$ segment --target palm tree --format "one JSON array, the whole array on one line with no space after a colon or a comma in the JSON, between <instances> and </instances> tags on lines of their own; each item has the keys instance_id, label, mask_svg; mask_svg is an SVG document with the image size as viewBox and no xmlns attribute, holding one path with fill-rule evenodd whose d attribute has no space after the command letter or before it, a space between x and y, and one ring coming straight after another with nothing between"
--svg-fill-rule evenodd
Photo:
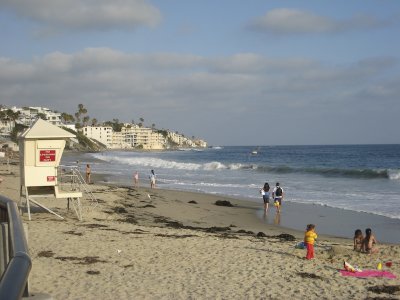
<instances>
[{"instance_id":1,"label":"palm tree","mask_svg":"<svg viewBox=\"0 0 400 300\"><path fill-rule=\"evenodd\" d=\"M74 115L75 115L75 118L77 122L80 122L80 115L77 111Z\"/></svg>"},{"instance_id":2,"label":"palm tree","mask_svg":"<svg viewBox=\"0 0 400 300\"><path fill-rule=\"evenodd\" d=\"M83 104L79 104L78 107L78 111L81 116L81 114L85 114L87 113L87 109L85 108Z\"/></svg>"},{"instance_id":3,"label":"palm tree","mask_svg":"<svg viewBox=\"0 0 400 300\"><path fill-rule=\"evenodd\" d=\"M78 104L78 110L75 114L76 120L77 121L76 125L79 129L80 128L83 126L80 124L81 118L81 116L87 114L87 110L84 106L83 104ZM87 123L90 120L86 118L86 115L83 119L83 123ZM86 122L85 121L86 119Z\"/></svg>"},{"instance_id":4,"label":"palm tree","mask_svg":"<svg viewBox=\"0 0 400 300\"><path fill-rule=\"evenodd\" d=\"M96 126L98 122L99 121L95 118L94 117L91 121L91 125L94 126Z\"/></svg>"},{"instance_id":5,"label":"palm tree","mask_svg":"<svg viewBox=\"0 0 400 300\"><path fill-rule=\"evenodd\" d=\"M90 119L90 116L86 115L88 116L84 116L83 121L83 125L86 126Z\"/></svg>"},{"instance_id":6,"label":"palm tree","mask_svg":"<svg viewBox=\"0 0 400 300\"><path fill-rule=\"evenodd\" d=\"M71 115L67 113L63 112L62 114L61 112L61 119L65 122L63 123L68 123L76 121L75 120L75 118Z\"/></svg>"},{"instance_id":7,"label":"palm tree","mask_svg":"<svg viewBox=\"0 0 400 300\"><path fill-rule=\"evenodd\" d=\"M4 121L7 119L7 115L5 110L1 110L0 113L0 118L3 122Z\"/></svg>"},{"instance_id":8,"label":"palm tree","mask_svg":"<svg viewBox=\"0 0 400 300\"><path fill-rule=\"evenodd\" d=\"M15 112L13 110L9 109L6 111L6 115L10 121L11 120L14 124L15 127L15 122L19 117L20 113L19 111ZM10 125L11 127L11 124Z\"/></svg>"},{"instance_id":9,"label":"palm tree","mask_svg":"<svg viewBox=\"0 0 400 300\"><path fill-rule=\"evenodd\" d=\"M38 118L39 118L43 120L47 120L47 118L45 114L43 113L39 113L37 114Z\"/></svg>"}]
</instances>

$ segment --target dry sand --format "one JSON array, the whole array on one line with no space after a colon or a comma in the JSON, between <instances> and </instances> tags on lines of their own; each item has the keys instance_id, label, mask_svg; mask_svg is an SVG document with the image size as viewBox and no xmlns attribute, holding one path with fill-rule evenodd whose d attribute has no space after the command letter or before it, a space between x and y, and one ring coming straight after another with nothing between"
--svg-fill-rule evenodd
<instances>
[{"instance_id":1,"label":"dry sand","mask_svg":"<svg viewBox=\"0 0 400 300\"><path fill-rule=\"evenodd\" d=\"M393 261L393 266L389 270L400 277L400 245L379 245L380 254L368 255L353 252L351 240L321 237L316 248L316 260L304 261L305 250L295 249L294 245L302 240L303 233L288 230L278 226L266 225L254 215L259 206L248 202L211 195L157 189L151 190L142 186L137 189L98 185L90 185L92 190L99 203L96 207L84 200L84 219L80 223L72 211L66 210L66 200L45 199L40 201L64 216L64 221L39 209L33 209L32 221L28 221L26 212L22 217L28 225L30 254L33 260L33 267L30 276L30 290L33 294L46 293L57 299L289 299L372 299L377 298L400 299L400 279L342 277L339 272L345 260L364 269L376 269L378 262ZM10 175L3 165L0 171L4 180L0 187L1 194L19 202L19 179L17 166L13 166ZM234 207L215 205L216 200L228 200ZM379 294L371 290L382 286L391 286ZM296 237L295 241L286 239L292 236Z\"/></svg>"}]
</instances>

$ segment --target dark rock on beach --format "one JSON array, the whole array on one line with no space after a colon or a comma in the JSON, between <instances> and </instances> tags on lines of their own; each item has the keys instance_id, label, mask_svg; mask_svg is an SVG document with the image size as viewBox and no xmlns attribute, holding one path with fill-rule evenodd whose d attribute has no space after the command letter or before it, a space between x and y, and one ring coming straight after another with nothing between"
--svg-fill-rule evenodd
<instances>
[{"instance_id":1,"label":"dark rock on beach","mask_svg":"<svg viewBox=\"0 0 400 300\"><path fill-rule=\"evenodd\" d=\"M223 200L218 200L215 203L215 205L220 206L234 207L232 206L234 205L229 202L231 201Z\"/></svg>"}]
</instances>

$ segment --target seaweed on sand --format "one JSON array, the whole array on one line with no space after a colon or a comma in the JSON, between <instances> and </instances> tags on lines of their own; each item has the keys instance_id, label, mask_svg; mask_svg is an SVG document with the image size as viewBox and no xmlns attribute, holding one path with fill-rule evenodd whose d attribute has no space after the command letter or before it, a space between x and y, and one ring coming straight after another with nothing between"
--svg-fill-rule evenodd
<instances>
[{"instance_id":1,"label":"seaweed on sand","mask_svg":"<svg viewBox=\"0 0 400 300\"><path fill-rule=\"evenodd\" d=\"M368 287L368 291L379 294L384 293L393 295L394 294L398 294L400 291L400 286L398 285L379 285L381 286L376 286Z\"/></svg>"},{"instance_id":2,"label":"seaweed on sand","mask_svg":"<svg viewBox=\"0 0 400 300\"><path fill-rule=\"evenodd\" d=\"M96 263L101 262L106 262L108 261L100 260L98 256L93 256L79 257L69 256L65 256L63 257L54 257L62 261L77 261L76 264L80 264L87 265Z\"/></svg>"},{"instance_id":3,"label":"seaweed on sand","mask_svg":"<svg viewBox=\"0 0 400 300\"><path fill-rule=\"evenodd\" d=\"M182 238L197 237L197 235L185 234L187 235L182 235L170 234L172 235L164 234L155 234L155 236L160 237L165 237L174 238L179 239L177 238Z\"/></svg>"},{"instance_id":4,"label":"seaweed on sand","mask_svg":"<svg viewBox=\"0 0 400 300\"><path fill-rule=\"evenodd\" d=\"M68 231L62 233L74 235L81 236L84 234L82 233L73 231L74 230Z\"/></svg>"},{"instance_id":5,"label":"seaweed on sand","mask_svg":"<svg viewBox=\"0 0 400 300\"><path fill-rule=\"evenodd\" d=\"M294 241L296 240L294 236L289 234L283 233L282 234L275 236L281 240L290 241Z\"/></svg>"},{"instance_id":6,"label":"seaweed on sand","mask_svg":"<svg viewBox=\"0 0 400 300\"><path fill-rule=\"evenodd\" d=\"M54 255L54 253L50 250L46 250L39 252L37 256L40 257L53 257Z\"/></svg>"},{"instance_id":7,"label":"seaweed on sand","mask_svg":"<svg viewBox=\"0 0 400 300\"><path fill-rule=\"evenodd\" d=\"M229 228L231 227L217 227L213 226L213 227L206 228L205 231L208 232L214 233L219 232L224 232L232 230Z\"/></svg>"},{"instance_id":8,"label":"seaweed on sand","mask_svg":"<svg viewBox=\"0 0 400 300\"><path fill-rule=\"evenodd\" d=\"M114 207L113 210L114 212L120 214L124 213L128 213L128 211L123 207Z\"/></svg>"},{"instance_id":9,"label":"seaweed on sand","mask_svg":"<svg viewBox=\"0 0 400 300\"><path fill-rule=\"evenodd\" d=\"M87 270L89 271L85 272L90 275L96 275L100 274L100 271Z\"/></svg>"},{"instance_id":10,"label":"seaweed on sand","mask_svg":"<svg viewBox=\"0 0 400 300\"><path fill-rule=\"evenodd\" d=\"M108 227L107 225L99 224L85 224L81 226L83 226L89 228L103 228Z\"/></svg>"},{"instance_id":11,"label":"seaweed on sand","mask_svg":"<svg viewBox=\"0 0 400 300\"><path fill-rule=\"evenodd\" d=\"M323 277L317 275L312 273L302 272L297 272L297 276L298 275L303 278L318 279L323 280Z\"/></svg>"},{"instance_id":12,"label":"seaweed on sand","mask_svg":"<svg viewBox=\"0 0 400 300\"><path fill-rule=\"evenodd\" d=\"M146 205L139 208L155 208L155 206L150 204L148 204Z\"/></svg>"}]
</instances>

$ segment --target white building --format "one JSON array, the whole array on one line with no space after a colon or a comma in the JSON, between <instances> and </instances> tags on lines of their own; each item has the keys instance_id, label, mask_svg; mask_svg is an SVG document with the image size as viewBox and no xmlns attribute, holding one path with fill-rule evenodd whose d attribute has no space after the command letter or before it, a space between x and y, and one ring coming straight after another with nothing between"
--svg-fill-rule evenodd
<instances>
[{"instance_id":1,"label":"white building","mask_svg":"<svg viewBox=\"0 0 400 300\"><path fill-rule=\"evenodd\" d=\"M94 139L95 139L106 146L108 148L113 148L113 131L112 127L100 126L87 126L82 128L82 133L89 138Z\"/></svg>"},{"instance_id":2,"label":"white building","mask_svg":"<svg viewBox=\"0 0 400 300\"><path fill-rule=\"evenodd\" d=\"M105 145L107 148L114 149L130 149L139 148L147 150L159 150L167 148L167 138L177 146L182 147L206 147L206 142L201 140L194 141L178 133L168 132L167 136L165 136L161 133L151 128L145 127L141 127L135 124L124 124L120 132L114 132L112 127L100 126L87 126L82 128L82 133L89 138L94 139Z\"/></svg>"},{"instance_id":3,"label":"white building","mask_svg":"<svg viewBox=\"0 0 400 300\"><path fill-rule=\"evenodd\" d=\"M141 127L135 124L125 124L125 126L121 128L121 132L125 138L125 142L132 147L141 147L144 149L164 149L166 144L165 139L163 135L155 131L151 128Z\"/></svg>"},{"instance_id":4,"label":"white building","mask_svg":"<svg viewBox=\"0 0 400 300\"><path fill-rule=\"evenodd\" d=\"M27 126L31 126L36 119L42 115L43 115L44 119L50 123L54 125L60 126L62 125L61 118L61 113L54 112L51 110L47 108L41 107L25 107L21 108L13 107L10 109L16 112L20 112L20 116L18 117L18 121L19 123Z\"/></svg>"},{"instance_id":5,"label":"white building","mask_svg":"<svg viewBox=\"0 0 400 300\"><path fill-rule=\"evenodd\" d=\"M15 125L14 121L13 120L3 119L5 120L0 120L0 136L5 137L10 137L11 132Z\"/></svg>"}]
</instances>

